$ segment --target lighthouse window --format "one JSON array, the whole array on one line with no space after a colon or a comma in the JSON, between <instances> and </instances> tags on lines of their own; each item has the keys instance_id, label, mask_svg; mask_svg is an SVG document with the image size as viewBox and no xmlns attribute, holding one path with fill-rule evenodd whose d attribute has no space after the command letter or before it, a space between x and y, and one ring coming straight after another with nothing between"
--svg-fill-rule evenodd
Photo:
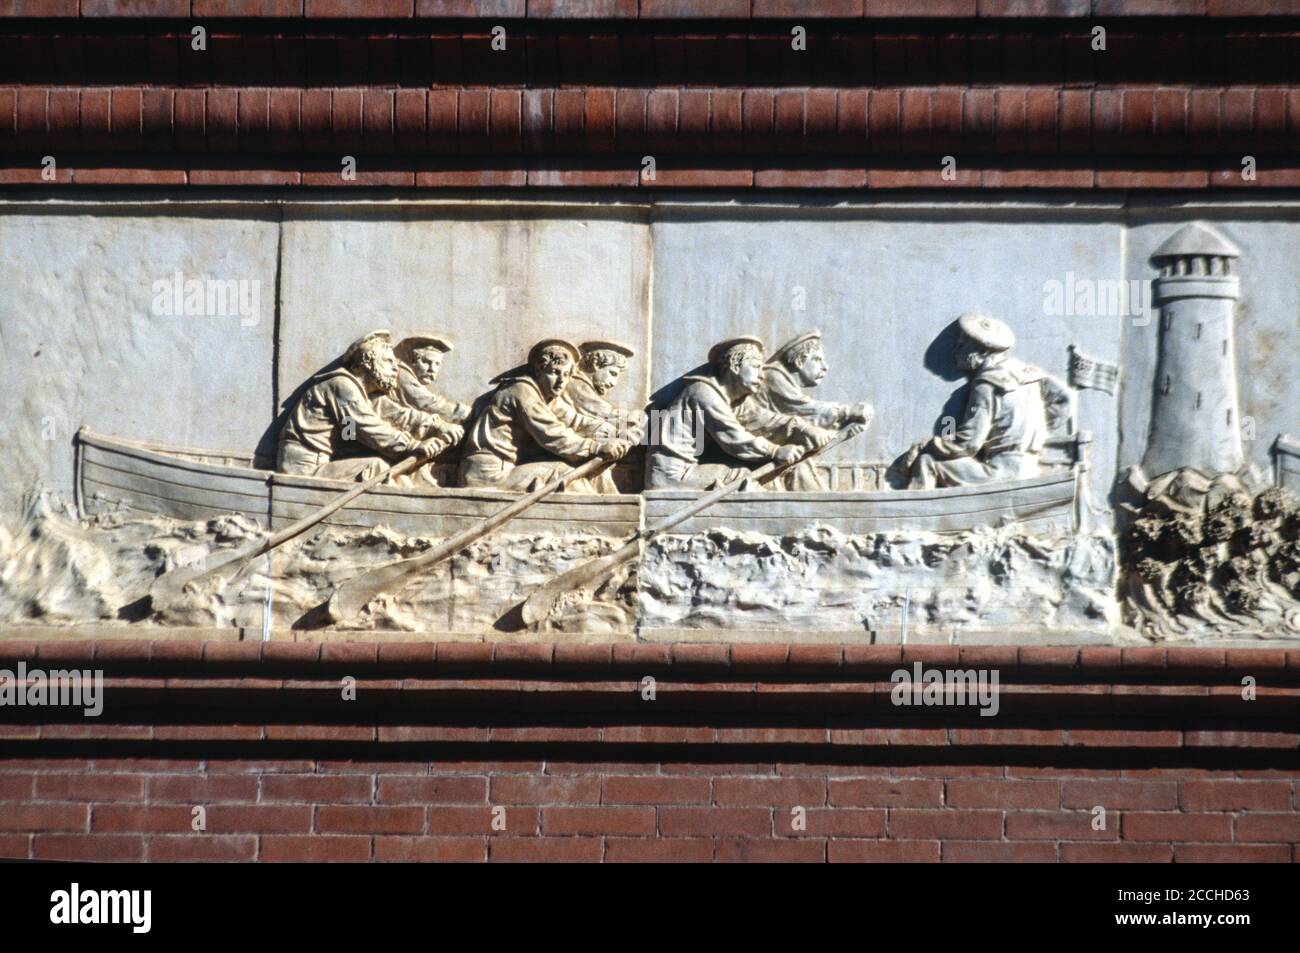
<instances>
[{"instance_id":1,"label":"lighthouse window","mask_svg":"<svg viewBox=\"0 0 1300 953\"><path fill-rule=\"evenodd\" d=\"M1196 394L1195 402L1195 406L1198 410L1201 406L1202 402L1202 395L1199 390Z\"/></svg>"},{"instance_id":2,"label":"lighthouse window","mask_svg":"<svg viewBox=\"0 0 1300 953\"><path fill-rule=\"evenodd\" d=\"M1199 340L1201 337L1203 326L1203 324L1199 323L1196 326L1195 339Z\"/></svg>"},{"instance_id":3,"label":"lighthouse window","mask_svg":"<svg viewBox=\"0 0 1300 953\"><path fill-rule=\"evenodd\" d=\"M1162 393L1166 394L1170 393L1171 387L1171 376L1167 374L1164 377L1162 387Z\"/></svg>"},{"instance_id":4,"label":"lighthouse window","mask_svg":"<svg viewBox=\"0 0 1300 953\"><path fill-rule=\"evenodd\" d=\"M1230 407L1226 412L1226 421L1227 425L1231 426L1232 422L1232 411Z\"/></svg>"},{"instance_id":5,"label":"lighthouse window","mask_svg":"<svg viewBox=\"0 0 1300 953\"><path fill-rule=\"evenodd\" d=\"M1228 353L1228 340L1225 338L1222 342L1222 354L1226 356Z\"/></svg>"}]
</instances>

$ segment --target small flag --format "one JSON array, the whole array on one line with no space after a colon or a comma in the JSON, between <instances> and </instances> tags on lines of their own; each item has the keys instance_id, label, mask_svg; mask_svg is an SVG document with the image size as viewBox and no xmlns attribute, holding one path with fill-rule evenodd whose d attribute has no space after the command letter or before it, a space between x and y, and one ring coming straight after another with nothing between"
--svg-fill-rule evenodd
<instances>
[{"instance_id":1,"label":"small flag","mask_svg":"<svg viewBox=\"0 0 1300 953\"><path fill-rule=\"evenodd\" d=\"M1115 395L1119 371L1118 366L1091 358L1078 351L1073 345L1069 345L1069 382L1071 386L1080 389L1090 388L1101 390L1111 395Z\"/></svg>"}]
</instances>

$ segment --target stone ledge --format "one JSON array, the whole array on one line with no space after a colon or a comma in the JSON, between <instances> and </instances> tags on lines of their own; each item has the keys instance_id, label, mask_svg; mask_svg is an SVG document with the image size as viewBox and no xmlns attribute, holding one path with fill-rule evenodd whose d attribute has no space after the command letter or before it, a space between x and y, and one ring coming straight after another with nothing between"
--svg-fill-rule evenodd
<instances>
[{"instance_id":1,"label":"stone ledge","mask_svg":"<svg viewBox=\"0 0 1300 953\"><path fill-rule=\"evenodd\" d=\"M123 623L90 623L69 626L18 624L0 625L0 643L16 641L55 642L98 640L116 642L142 640L329 644L336 643L482 643L535 645L552 637L529 632L442 631L303 629L274 628L265 633L260 627L207 628L203 627L135 626ZM894 624L873 631L783 628L779 629L718 629L646 628L639 632L565 633L557 641L566 645L655 643L738 644L902 645L905 640L923 646L1040 644L1042 630L1006 628L996 630L944 631L906 631ZM1062 630L1052 633L1054 646L1113 645L1147 646L1151 643L1133 633L1123 632L1114 637L1107 631Z\"/></svg>"},{"instance_id":2,"label":"stone ledge","mask_svg":"<svg viewBox=\"0 0 1300 953\"><path fill-rule=\"evenodd\" d=\"M1047 675L1077 683L1099 675L1101 683L1141 676L1155 683L1191 679L1234 685L1245 675L1284 684L1300 682L1300 647L1170 647L961 645L950 646L780 643L619 642L479 641L420 641L406 633L408 641L271 642L182 638L75 638L0 640L0 663L31 661L97 665L118 674L159 666L197 670L202 678L233 669L246 672L266 666L309 674L345 668L359 677L369 670L400 670L409 676L427 671L481 674L491 679L520 674L546 677L577 671L632 677L661 674L741 678L761 674L865 677L888 674L900 667L999 669L1003 678L1029 682Z\"/></svg>"}]
</instances>

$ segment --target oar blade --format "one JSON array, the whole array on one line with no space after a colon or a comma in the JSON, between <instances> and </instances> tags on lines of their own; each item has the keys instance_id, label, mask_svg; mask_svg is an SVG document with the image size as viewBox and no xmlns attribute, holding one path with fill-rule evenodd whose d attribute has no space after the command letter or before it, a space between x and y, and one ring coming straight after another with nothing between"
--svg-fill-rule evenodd
<instances>
[{"instance_id":1,"label":"oar blade","mask_svg":"<svg viewBox=\"0 0 1300 953\"><path fill-rule=\"evenodd\" d=\"M530 595L521 607L520 616L525 627L536 626L550 617L566 594L589 586L602 580L639 551L639 541L634 541L607 555L579 566L553 579Z\"/></svg>"},{"instance_id":2,"label":"oar blade","mask_svg":"<svg viewBox=\"0 0 1300 953\"><path fill-rule=\"evenodd\" d=\"M413 575L420 567L412 565L412 559L399 561L375 568L343 582L332 593L326 604L326 615L332 623L337 624L356 618L377 596L396 587L405 579Z\"/></svg>"},{"instance_id":3,"label":"oar blade","mask_svg":"<svg viewBox=\"0 0 1300 953\"><path fill-rule=\"evenodd\" d=\"M176 599L190 586L200 588L209 586L220 587L229 582L238 572L245 562L253 556L261 546L259 542L228 555L213 564L208 557L193 564L176 568L156 578L150 588L150 597L154 605L164 605Z\"/></svg>"}]
</instances>

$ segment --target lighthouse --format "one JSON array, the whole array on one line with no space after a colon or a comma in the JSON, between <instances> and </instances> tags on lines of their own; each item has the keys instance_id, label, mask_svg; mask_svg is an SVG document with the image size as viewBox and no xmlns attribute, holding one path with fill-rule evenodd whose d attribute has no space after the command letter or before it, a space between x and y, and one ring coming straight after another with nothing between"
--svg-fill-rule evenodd
<instances>
[{"instance_id":1,"label":"lighthouse","mask_svg":"<svg viewBox=\"0 0 1300 953\"><path fill-rule=\"evenodd\" d=\"M1233 264L1241 253L1230 241L1211 229L1195 222L1182 228L1157 248L1150 259L1160 274L1153 284L1153 301L1159 308L1158 362L1149 434L1142 467L1148 479L1186 466L1208 473L1234 473L1244 466L1236 381L1234 335L1234 306L1239 297L1239 280Z\"/></svg>"}]
</instances>

